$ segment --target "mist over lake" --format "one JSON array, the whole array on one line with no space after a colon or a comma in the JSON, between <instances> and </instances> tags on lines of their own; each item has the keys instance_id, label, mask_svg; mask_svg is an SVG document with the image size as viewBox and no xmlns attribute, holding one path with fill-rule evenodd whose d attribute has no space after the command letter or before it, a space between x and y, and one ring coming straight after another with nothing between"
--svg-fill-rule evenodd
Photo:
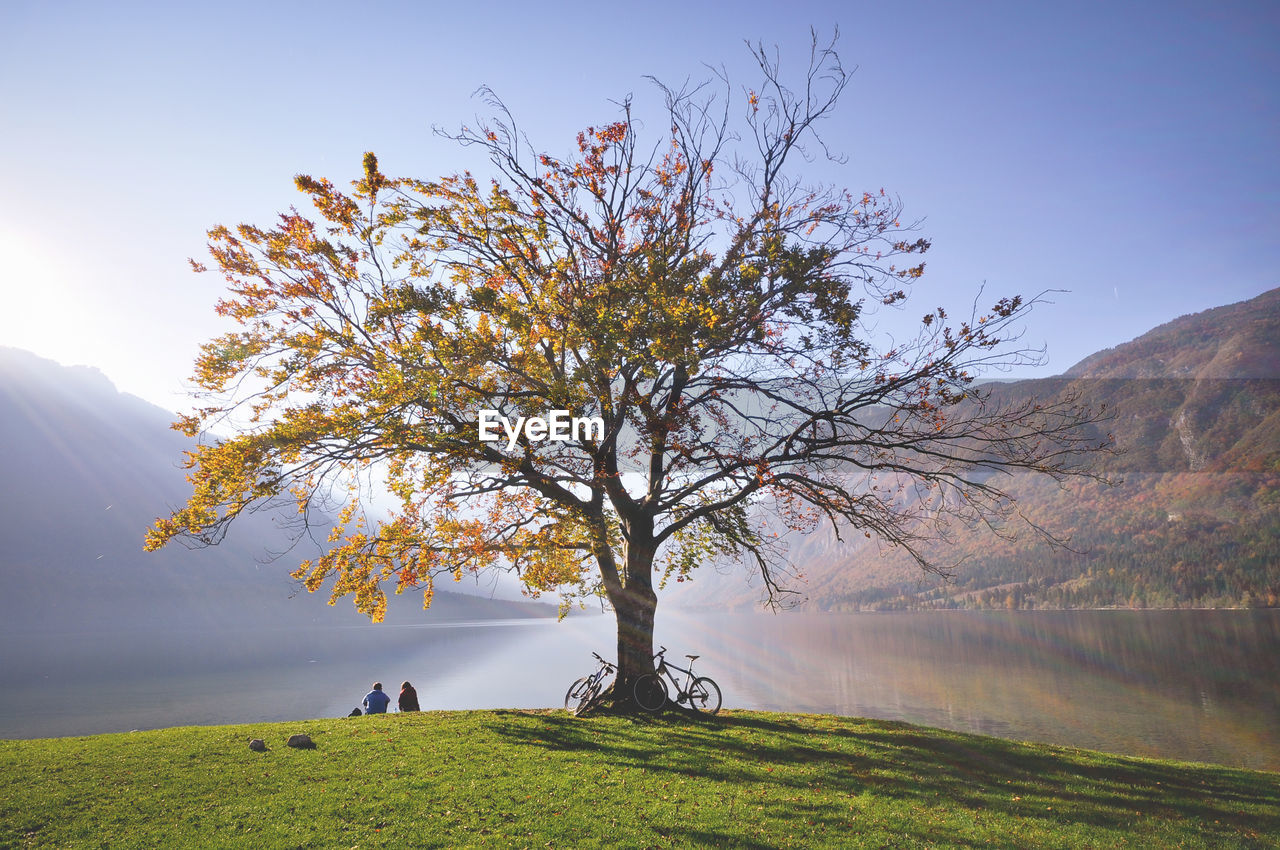
<instances>
[{"instance_id":1,"label":"mist over lake","mask_svg":"<svg viewBox=\"0 0 1280 850\"><path fill-rule=\"evenodd\" d=\"M1274 770L1280 768L1280 611L1075 612L958 612L842 615L660 613L656 638L683 667L685 653L698 654L695 670L721 684L725 707L888 718L1009 738ZM247 723L346 715L377 679L391 692L405 679L415 683L424 710L561 707L568 683L593 669L592 650L613 658L613 622L609 617L580 616L558 623L550 619L495 620L317 629L174 632L164 640L148 635L61 634L28 641L9 633L0 667L0 737L64 736L194 724Z\"/></svg>"}]
</instances>

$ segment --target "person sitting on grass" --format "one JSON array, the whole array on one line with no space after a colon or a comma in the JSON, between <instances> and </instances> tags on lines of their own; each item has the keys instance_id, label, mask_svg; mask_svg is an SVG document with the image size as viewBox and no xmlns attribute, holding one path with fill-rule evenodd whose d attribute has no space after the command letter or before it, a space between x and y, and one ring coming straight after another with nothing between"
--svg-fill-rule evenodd
<instances>
[{"instance_id":1,"label":"person sitting on grass","mask_svg":"<svg viewBox=\"0 0 1280 850\"><path fill-rule=\"evenodd\" d=\"M379 714L386 713L391 698L382 692L382 682L374 682L372 689L364 698L362 703L365 708L366 714Z\"/></svg>"},{"instance_id":2,"label":"person sitting on grass","mask_svg":"<svg viewBox=\"0 0 1280 850\"><path fill-rule=\"evenodd\" d=\"M419 711L420 708L416 691L408 681L402 682L402 688L398 698L398 708L400 712Z\"/></svg>"}]
</instances>

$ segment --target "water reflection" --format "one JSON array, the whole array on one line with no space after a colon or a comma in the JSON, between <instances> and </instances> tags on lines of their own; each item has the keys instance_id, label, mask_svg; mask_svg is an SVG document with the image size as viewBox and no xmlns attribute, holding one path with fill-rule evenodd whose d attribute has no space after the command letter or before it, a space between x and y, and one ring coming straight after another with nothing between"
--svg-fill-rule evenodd
<instances>
[{"instance_id":1,"label":"water reflection","mask_svg":"<svg viewBox=\"0 0 1280 850\"><path fill-rule=\"evenodd\" d=\"M1077 611L826 615L724 615L660 614L656 636L677 661L686 651L700 654L696 669L720 682L726 707L878 717L1025 740L1035 740L1131 754L1183 758L1280 771L1280 612L1081 612ZM190 724L239 723L346 715L373 682L414 681L424 709L561 706L568 683L595 668L591 650L613 657L613 626L608 617L583 617L560 623L536 620L274 632L173 635L171 640L123 636L72 636L25 645L10 635L0 667L0 737L79 734Z\"/></svg>"},{"instance_id":2,"label":"water reflection","mask_svg":"<svg viewBox=\"0 0 1280 850\"><path fill-rule=\"evenodd\" d=\"M728 704L779 710L819 711L902 720L960 730L1134 754L1202 760L1276 770L1280 764L1280 612L1097 612L938 613L756 618L712 617L680 625L688 639L703 646L709 663L715 664Z\"/></svg>"}]
</instances>

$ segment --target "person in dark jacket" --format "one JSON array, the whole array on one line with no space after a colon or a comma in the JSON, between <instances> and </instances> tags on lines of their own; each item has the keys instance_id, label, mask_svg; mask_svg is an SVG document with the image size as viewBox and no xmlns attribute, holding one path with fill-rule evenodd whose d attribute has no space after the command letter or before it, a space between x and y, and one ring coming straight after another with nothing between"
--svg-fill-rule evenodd
<instances>
[{"instance_id":1,"label":"person in dark jacket","mask_svg":"<svg viewBox=\"0 0 1280 850\"><path fill-rule=\"evenodd\" d=\"M377 714L386 713L391 698L382 692L382 682L374 682L372 689L364 698L362 703L365 708L366 714Z\"/></svg>"},{"instance_id":2,"label":"person in dark jacket","mask_svg":"<svg viewBox=\"0 0 1280 850\"><path fill-rule=\"evenodd\" d=\"M419 711L420 707L416 691L408 681L404 681L398 699L398 707L400 712L415 711Z\"/></svg>"}]
</instances>

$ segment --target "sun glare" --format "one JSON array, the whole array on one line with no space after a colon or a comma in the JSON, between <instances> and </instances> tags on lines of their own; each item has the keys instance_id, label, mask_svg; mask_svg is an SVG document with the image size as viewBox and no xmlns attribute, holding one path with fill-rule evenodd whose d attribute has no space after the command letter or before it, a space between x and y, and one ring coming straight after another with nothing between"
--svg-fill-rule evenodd
<instances>
[{"instance_id":1,"label":"sun glare","mask_svg":"<svg viewBox=\"0 0 1280 850\"><path fill-rule=\"evenodd\" d=\"M90 330L90 315L84 294L76 291L74 269L50 246L41 244L39 239L14 227L0 227L0 344L29 350L65 363L92 362L94 337L86 332Z\"/></svg>"}]
</instances>

